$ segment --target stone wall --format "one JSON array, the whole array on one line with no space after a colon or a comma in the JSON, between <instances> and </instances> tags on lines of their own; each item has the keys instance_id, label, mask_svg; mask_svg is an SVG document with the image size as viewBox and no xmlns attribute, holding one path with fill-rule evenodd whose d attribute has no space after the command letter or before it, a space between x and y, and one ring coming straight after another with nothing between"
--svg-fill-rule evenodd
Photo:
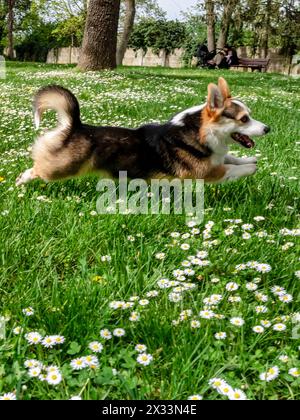
<instances>
[{"instance_id":1,"label":"stone wall","mask_svg":"<svg viewBox=\"0 0 300 420\"><path fill-rule=\"evenodd\" d=\"M167 55L163 49L157 56L152 50L148 50L146 54L142 50L136 51L128 48L124 58L123 65L128 66L149 66L154 67L158 66L176 68L183 67L182 57L183 53L183 49L176 49L173 54ZM269 52L270 63L267 72L274 72L295 75L300 75L300 56L294 56L293 59L280 55L278 49L270 49ZM78 61L80 52L80 48L69 47L67 48L63 48L50 50L47 57L47 63L58 64L76 64ZM257 58L262 57L262 52L260 51L253 57L250 47L242 47L237 49L238 57ZM238 69L241 71L252 71L249 69ZM193 64L195 64L195 60L193 60Z\"/></svg>"}]
</instances>

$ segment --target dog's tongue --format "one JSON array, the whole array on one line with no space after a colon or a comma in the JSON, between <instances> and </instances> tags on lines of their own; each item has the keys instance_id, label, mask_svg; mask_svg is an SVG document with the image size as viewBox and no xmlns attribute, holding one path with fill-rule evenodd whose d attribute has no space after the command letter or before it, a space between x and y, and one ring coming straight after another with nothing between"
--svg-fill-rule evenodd
<instances>
[{"instance_id":1,"label":"dog's tongue","mask_svg":"<svg viewBox=\"0 0 300 420\"><path fill-rule=\"evenodd\" d=\"M233 133L232 136L233 139L238 142L242 145L247 148L251 148L255 146L255 144L253 140L249 137L246 135L238 133Z\"/></svg>"}]
</instances>

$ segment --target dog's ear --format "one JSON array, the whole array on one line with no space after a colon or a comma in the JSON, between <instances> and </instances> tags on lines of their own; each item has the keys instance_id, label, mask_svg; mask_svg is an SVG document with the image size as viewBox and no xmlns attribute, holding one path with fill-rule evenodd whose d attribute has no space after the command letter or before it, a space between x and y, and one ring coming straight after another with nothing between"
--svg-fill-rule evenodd
<instances>
[{"instance_id":1,"label":"dog's ear","mask_svg":"<svg viewBox=\"0 0 300 420\"><path fill-rule=\"evenodd\" d=\"M228 97L229 99L231 96L230 90L227 82L223 77L219 77L218 82L218 86L221 93L225 101Z\"/></svg>"},{"instance_id":2,"label":"dog's ear","mask_svg":"<svg viewBox=\"0 0 300 420\"><path fill-rule=\"evenodd\" d=\"M207 106L210 111L214 112L224 107L224 99L220 90L216 84L210 83L208 86Z\"/></svg>"}]
</instances>

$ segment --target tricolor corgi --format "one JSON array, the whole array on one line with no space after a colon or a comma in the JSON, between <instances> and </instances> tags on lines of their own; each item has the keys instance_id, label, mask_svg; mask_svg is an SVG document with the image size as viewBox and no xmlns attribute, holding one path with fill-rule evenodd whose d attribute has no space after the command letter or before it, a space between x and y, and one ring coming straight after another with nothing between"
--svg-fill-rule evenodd
<instances>
[{"instance_id":1,"label":"tricolor corgi","mask_svg":"<svg viewBox=\"0 0 300 420\"><path fill-rule=\"evenodd\" d=\"M211 183L227 181L254 174L257 170L255 157L241 159L231 156L228 152L229 144L237 143L246 148L254 148L254 143L250 136L263 136L271 130L268 126L251 118L249 109L244 103L231 97L226 80L220 77L217 85L209 83L206 103L186 110L176 115L164 124L151 124L132 129L118 127L94 126L85 124L81 121L79 103L71 91L59 86L47 86L39 90L34 99L34 116L36 127L39 128L41 117L45 110L52 109L58 113L58 124L56 128L39 136L35 142L32 154L34 165L19 176L15 185L25 184L37 178L47 181L61 180L91 173L98 174L104 171L114 177L118 177L120 171L127 171L128 177L149 179L163 177L202 179Z\"/></svg>"}]
</instances>

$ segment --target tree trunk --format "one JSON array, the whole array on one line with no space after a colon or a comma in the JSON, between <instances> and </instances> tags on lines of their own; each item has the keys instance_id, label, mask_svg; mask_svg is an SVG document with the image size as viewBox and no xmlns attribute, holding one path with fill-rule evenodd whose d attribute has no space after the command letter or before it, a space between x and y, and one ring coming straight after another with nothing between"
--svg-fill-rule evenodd
<instances>
[{"instance_id":1,"label":"tree trunk","mask_svg":"<svg viewBox=\"0 0 300 420\"><path fill-rule=\"evenodd\" d=\"M226 45L229 31L232 14L236 5L237 5L238 1L239 0L227 0L224 5L224 9L222 18L221 23L221 25L219 37L217 43L217 48L222 49Z\"/></svg>"},{"instance_id":2,"label":"tree trunk","mask_svg":"<svg viewBox=\"0 0 300 420\"><path fill-rule=\"evenodd\" d=\"M14 23L14 10L15 0L8 0L8 55L9 59L13 59L14 57L14 41L13 37Z\"/></svg>"},{"instance_id":3,"label":"tree trunk","mask_svg":"<svg viewBox=\"0 0 300 420\"><path fill-rule=\"evenodd\" d=\"M268 54L269 44L270 24L272 9L271 11L272 6L272 2L271 0L267 0L266 4L265 15L265 20L264 18L265 23L263 32L262 41L262 48L263 58L266 58Z\"/></svg>"},{"instance_id":4,"label":"tree trunk","mask_svg":"<svg viewBox=\"0 0 300 420\"><path fill-rule=\"evenodd\" d=\"M206 0L205 5L206 9L207 25L207 42L208 50L211 51L215 50L215 20L214 5L214 1L212 0Z\"/></svg>"},{"instance_id":5,"label":"tree trunk","mask_svg":"<svg viewBox=\"0 0 300 420\"><path fill-rule=\"evenodd\" d=\"M88 8L83 41L78 67L82 70L91 70L114 69L116 66L116 57L117 35L120 6L120 0L89 0L88 4Z\"/></svg>"},{"instance_id":6,"label":"tree trunk","mask_svg":"<svg viewBox=\"0 0 300 420\"><path fill-rule=\"evenodd\" d=\"M136 13L135 0L125 0L125 16L123 32L122 32L118 47L117 48L117 65L122 65L123 60L125 55L128 43L130 36L134 23L135 15Z\"/></svg>"}]
</instances>

